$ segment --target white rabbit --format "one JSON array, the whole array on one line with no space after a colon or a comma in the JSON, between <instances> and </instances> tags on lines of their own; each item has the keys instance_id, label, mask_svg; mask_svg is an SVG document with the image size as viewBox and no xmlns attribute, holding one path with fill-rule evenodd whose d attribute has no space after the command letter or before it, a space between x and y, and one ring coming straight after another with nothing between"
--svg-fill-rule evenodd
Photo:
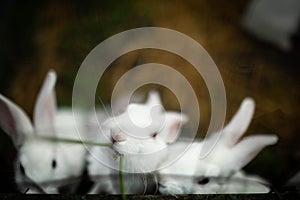
<instances>
[{"instance_id":1,"label":"white rabbit","mask_svg":"<svg viewBox=\"0 0 300 200\"><path fill-rule=\"evenodd\" d=\"M19 106L9 100L0 94L0 124L4 131L11 137L18 152L15 168L15 179L20 191L24 193L27 188L29 193L58 193L58 187L70 183L71 178L77 177L81 175L84 168L86 151L82 144L74 144L52 141L48 140L42 137L79 139L73 118L73 112L69 109L56 110L56 97L54 89L56 80L56 73L51 69L48 73L41 89L38 95L34 109L33 118L33 125L29 118ZM80 129L84 126L76 127Z\"/></svg>"},{"instance_id":2,"label":"white rabbit","mask_svg":"<svg viewBox=\"0 0 300 200\"><path fill-rule=\"evenodd\" d=\"M248 192L265 192L270 191L268 187L264 185L265 182L261 179L243 175L240 170L252 160L265 146L275 144L278 139L276 135L257 135L244 137L240 142L239 140L247 129L253 116L255 104L251 98L246 98L242 103L238 111L228 125L220 132L213 133L208 139L192 143L184 155L177 160L170 166L159 171L159 192L165 194L214 193L231 193L235 191L239 193ZM179 141L169 147L170 154L179 153L186 143ZM201 151L205 151L210 146L216 144L210 153L202 159ZM233 180L236 179L243 179L244 181L255 180L250 184L242 184ZM223 177L223 183L217 180ZM176 178L179 174L184 178ZM219 134L221 134L217 141ZM224 177L226 181L224 183Z\"/></svg>"},{"instance_id":3,"label":"white rabbit","mask_svg":"<svg viewBox=\"0 0 300 200\"><path fill-rule=\"evenodd\" d=\"M133 173L145 173L154 171L158 167L164 155L154 156L153 155L158 155L160 150L166 148L168 143L172 143L177 139L181 126L188 121L187 117L183 114L175 112L164 112L158 92L150 92L147 100L145 104L131 104L127 106L125 112L113 118L110 118L104 122L103 131L99 137L102 142L111 142L113 148L109 149L100 147L93 147L89 159L88 173L92 177L100 177L99 179L93 179L96 183L91 193L107 192L108 193L120 193L117 186L118 181L104 181L101 177L110 176L116 177L119 167L119 161L116 157L121 154L124 160L123 169L127 173L125 182L126 188L126 193L139 193L143 192L144 188L140 181L143 177Z\"/></svg>"}]
</instances>

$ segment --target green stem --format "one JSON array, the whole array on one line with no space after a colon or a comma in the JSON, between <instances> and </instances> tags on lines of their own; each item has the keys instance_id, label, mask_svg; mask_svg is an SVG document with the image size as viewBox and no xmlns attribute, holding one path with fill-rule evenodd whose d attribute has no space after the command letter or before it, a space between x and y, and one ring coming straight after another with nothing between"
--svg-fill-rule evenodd
<instances>
[{"instance_id":1,"label":"green stem","mask_svg":"<svg viewBox=\"0 0 300 200\"><path fill-rule=\"evenodd\" d=\"M120 190L122 195L122 199L125 200L126 200L125 186L124 182L123 171L123 155L120 155L120 167L119 171L120 183Z\"/></svg>"},{"instance_id":2,"label":"green stem","mask_svg":"<svg viewBox=\"0 0 300 200\"><path fill-rule=\"evenodd\" d=\"M112 147L112 144L110 143L103 143L91 141L83 141L75 139L66 138L62 138L48 137L43 136L43 137L40 138L48 140L55 142L73 143L77 144L81 144L92 145L101 146Z\"/></svg>"}]
</instances>

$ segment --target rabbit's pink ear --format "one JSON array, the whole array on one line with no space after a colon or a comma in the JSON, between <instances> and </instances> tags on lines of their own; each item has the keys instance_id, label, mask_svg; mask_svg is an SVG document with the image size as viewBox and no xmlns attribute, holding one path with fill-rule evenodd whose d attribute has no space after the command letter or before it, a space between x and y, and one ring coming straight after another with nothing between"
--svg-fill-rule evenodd
<instances>
[{"instance_id":1,"label":"rabbit's pink ear","mask_svg":"<svg viewBox=\"0 0 300 200\"><path fill-rule=\"evenodd\" d=\"M159 132L159 137L163 139L166 143L171 143L175 142L178 137L179 137L182 125L183 125L188 121L188 117L184 114L183 113L171 112L166 112L165 117L165 123L164 123L160 133Z\"/></svg>"},{"instance_id":2,"label":"rabbit's pink ear","mask_svg":"<svg viewBox=\"0 0 300 200\"><path fill-rule=\"evenodd\" d=\"M17 147L23 143L24 137L26 135L32 134L33 132L33 128L31 123L28 117L21 108L14 103L9 100L5 97L0 94L0 125L5 132L11 137L13 141L15 146Z\"/></svg>"},{"instance_id":3,"label":"rabbit's pink ear","mask_svg":"<svg viewBox=\"0 0 300 200\"><path fill-rule=\"evenodd\" d=\"M56 109L56 97L54 88L55 86L56 79L56 75L55 71L51 70L50 70L47 75L39 93L37 99L34 110L33 116L34 126L38 134L42 134L44 133L53 131Z\"/></svg>"},{"instance_id":4,"label":"rabbit's pink ear","mask_svg":"<svg viewBox=\"0 0 300 200\"><path fill-rule=\"evenodd\" d=\"M152 91L150 91L150 92L147 99L146 104L146 105L150 106L154 106L158 105L162 106L162 104L159 92L154 90Z\"/></svg>"},{"instance_id":5,"label":"rabbit's pink ear","mask_svg":"<svg viewBox=\"0 0 300 200\"><path fill-rule=\"evenodd\" d=\"M264 148L269 145L273 145L277 143L278 139L279 138L275 135L257 135L253 136L250 136L246 137L236 145L232 148L231 155L229 155L230 157L232 167L233 167L237 170L241 169L242 168L246 165Z\"/></svg>"},{"instance_id":6,"label":"rabbit's pink ear","mask_svg":"<svg viewBox=\"0 0 300 200\"><path fill-rule=\"evenodd\" d=\"M221 138L222 142L229 147L233 147L238 141L241 137L246 131L250 123L253 116L255 107L255 103L253 99L249 98L245 98L242 103L239 109L227 126L223 129L223 134Z\"/></svg>"}]
</instances>

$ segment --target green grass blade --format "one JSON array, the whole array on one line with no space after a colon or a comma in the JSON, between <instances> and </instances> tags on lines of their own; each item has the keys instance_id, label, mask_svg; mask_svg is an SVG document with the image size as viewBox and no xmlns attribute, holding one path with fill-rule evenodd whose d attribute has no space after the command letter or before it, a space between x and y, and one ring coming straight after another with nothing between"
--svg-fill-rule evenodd
<instances>
[{"instance_id":1,"label":"green grass blade","mask_svg":"<svg viewBox=\"0 0 300 200\"><path fill-rule=\"evenodd\" d=\"M105 143L90 141L86 141L74 139L66 138L47 137L44 136L40 138L44 139L54 142L61 142L68 143L81 144L92 145L99 146L112 147L112 144L110 143Z\"/></svg>"},{"instance_id":2,"label":"green grass blade","mask_svg":"<svg viewBox=\"0 0 300 200\"><path fill-rule=\"evenodd\" d=\"M120 155L120 167L119 171L120 183L120 190L122 195L122 199L125 200L126 200L125 186L124 182L123 169L123 155Z\"/></svg>"}]
</instances>

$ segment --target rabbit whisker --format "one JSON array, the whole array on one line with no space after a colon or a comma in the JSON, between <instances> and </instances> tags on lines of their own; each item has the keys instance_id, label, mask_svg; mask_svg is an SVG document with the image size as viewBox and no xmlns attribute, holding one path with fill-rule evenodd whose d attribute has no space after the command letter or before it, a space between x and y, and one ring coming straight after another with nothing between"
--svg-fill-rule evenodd
<instances>
[{"instance_id":1,"label":"rabbit whisker","mask_svg":"<svg viewBox=\"0 0 300 200\"><path fill-rule=\"evenodd\" d=\"M59 137L60 138L54 137L43 136L39 136L37 137L43 139L48 140L54 142L72 143L77 144L82 144L98 146L111 147L112 147L112 144L110 143L105 143L90 141L79 140L67 138L63 138Z\"/></svg>"}]
</instances>

